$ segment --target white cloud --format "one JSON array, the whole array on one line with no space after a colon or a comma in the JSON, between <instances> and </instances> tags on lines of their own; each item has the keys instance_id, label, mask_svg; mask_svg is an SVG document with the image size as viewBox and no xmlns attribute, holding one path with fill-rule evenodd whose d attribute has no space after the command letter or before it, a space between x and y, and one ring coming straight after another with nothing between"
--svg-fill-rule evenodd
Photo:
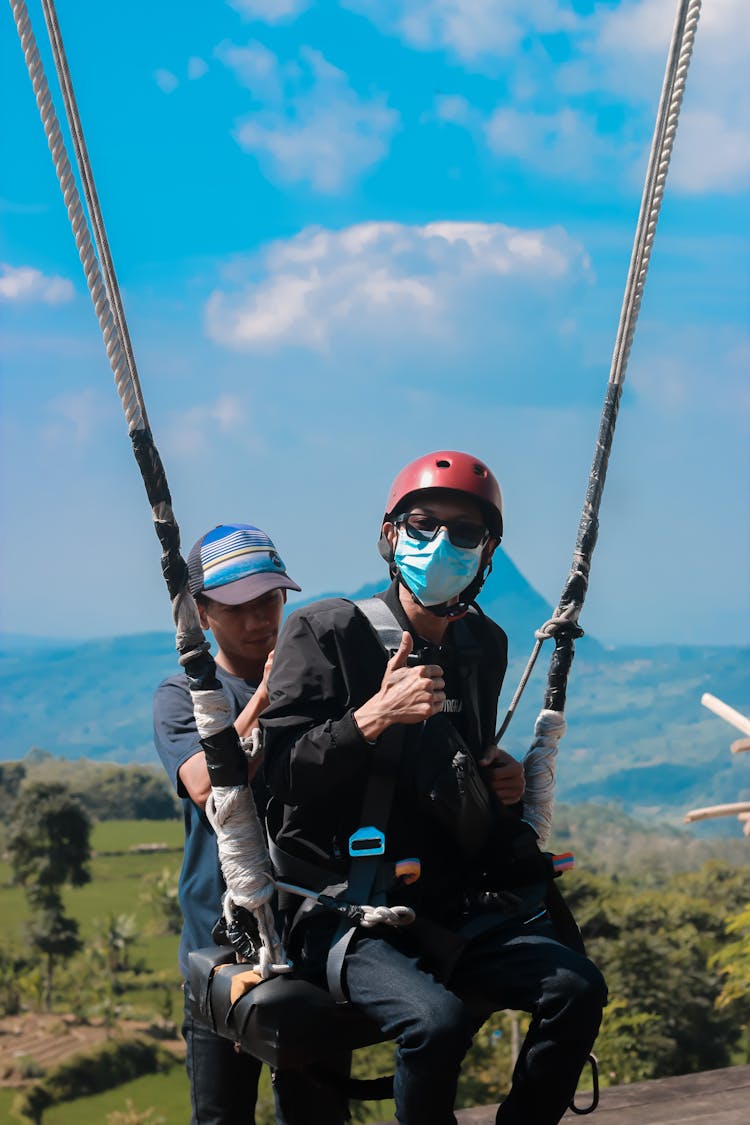
<instances>
[{"instance_id":1,"label":"white cloud","mask_svg":"<svg viewBox=\"0 0 750 1125\"><path fill-rule=\"evenodd\" d=\"M284 89L283 82L284 68L275 54L259 41L250 41L246 46L238 46L226 41L217 47L216 54L220 61L231 70L240 84L251 91L254 99L280 106L284 99Z\"/></svg>"},{"instance_id":2,"label":"white cloud","mask_svg":"<svg viewBox=\"0 0 750 1125\"><path fill-rule=\"evenodd\" d=\"M316 385L335 385L340 378L382 387L408 375L408 386L455 385L483 378L502 355L503 381L515 393L527 377L533 385L535 363L542 370L541 352L552 346L558 353L579 347L571 333L570 319L578 313L579 288L590 276L585 250L560 228L523 230L501 224L437 222L419 226L371 221L337 231L309 227L288 241L272 243L259 257L232 265L232 282L214 290L206 305L206 330L218 344L239 351L260 351L277 358L285 385L298 378L316 378ZM289 359L303 349L311 358L302 365ZM536 326L529 339L528 320Z\"/></svg>"},{"instance_id":3,"label":"white cloud","mask_svg":"<svg viewBox=\"0 0 750 1125\"><path fill-rule=\"evenodd\" d=\"M85 445L102 425L110 420L115 412L114 404L109 399L105 400L101 393L90 388L82 391L66 393L55 397L45 404L45 408L50 420L43 428L42 436L45 441L55 443L63 442L68 446L81 447Z\"/></svg>"},{"instance_id":4,"label":"white cloud","mask_svg":"<svg viewBox=\"0 0 750 1125\"><path fill-rule=\"evenodd\" d=\"M230 6L246 19L262 21L273 24L293 19L309 6L310 0L229 0Z\"/></svg>"},{"instance_id":5,"label":"white cloud","mask_svg":"<svg viewBox=\"0 0 750 1125\"><path fill-rule=\"evenodd\" d=\"M187 68L187 75L189 80L194 81L199 79L205 75L209 69L208 65L204 59L198 56L191 56L188 61Z\"/></svg>"},{"instance_id":6,"label":"white cloud","mask_svg":"<svg viewBox=\"0 0 750 1125\"><path fill-rule=\"evenodd\" d=\"M7 263L0 263L0 300L39 302L50 305L63 303L72 299L75 293L74 287L71 281L59 276L46 276L39 270L27 266L15 267Z\"/></svg>"},{"instance_id":7,"label":"white cloud","mask_svg":"<svg viewBox=\"0 0 750 1125\"><path fill-rule=\"evenodd\" d=\"M589 180L598 172L597 165L604 158L609 160L618 153L614 141L599 134L595 121L576 109L565 107L553 113L539 113L511 108L498 108L485 124L485 134L490 148L496 155L514 158L528 166L554 175L581 180ZM620 151L620 158L628 154Z\"/></svg>"},{"instance_id":8,"label":"white cloud","mask_svg":"<svg viewBox=\"0 0 750 1125\"><path fill-rule=\"evenodd\" d=\"M215 402L192 407L174 414L164 429L164 447L176 455L193 455L198 452L205 452L210 446L213 438L235 432L245 425L246 417L245 407L237 396L225 393L217 398Z\"/></svg>"},{"instance_id":9,"label":"white cloud","mask_svg":"<svg viewBox=\"0 0 750 1125\"><path fill-rule=\"evenodd\" d=\"M679 142L675 146L672 180L675 188L687 194L703 193L708 191L731 192L750 184L750 136L746 123L728 122L714 111L685 111L681 118Z\"/></svg>"},{"instance_id":10,"label":"white cloud","mask_svg":"<svg viewBox=\"0 0 750 1125\"><path fill-rule=\"evenodd\" d=\"M262 105L249 116L236 124L235 137L244 150L256 154L268 177L285 182L307 181L319 192L334 193L341 191L386 155L390 140L398 124L398 114L388 106L384 94L361 96L351 88L344 73L326 61L321 53L308 47L300 48L298 62L282 64L271 51L258 42L242 47L224 44L217 51L218 56Z\"/></svg>"},{"instance_id":11,"label":"white cloud","mask_svg":"<svg viewBox=\"0 0 750 1125\"><path fill-rule=\"evenodd\" d=\"M471 122L473 114L470 104L466 98L460 95L448 95L442 94L435 97L435 114L438 120L448 123L455 124L467 125Z\"/></svg>"},{"instance_id":12,"label":"white cloud","mask_svg":"<svg viewBox=\"0 0 750 1125\"><path fill-rule=\"evenodd\" d=\"M163 68L159 68L153 72L153 78L160 90L166 94L170 94L176 90L179 85L179 80L173 72Z\"/></svg>"},{"instance_id":13,"label":"white cloud","mask_svg":"<svg viewBox=\"0 0 750 1125\"><path fill-rule=\"evenodd\" d=\"M494 111L461 105L461 98L446 97L435 101L439 119L466 126L477 138L486 137L497 156L511 156L532 168L575 179L599 176L635 185L643 174L675 13L675 0L628 0L592 6L588 15L578 14L569 0L400 0L345 0L347 6L368 16L380 28L418 50L441 50L459 59L467 68L501 74L506 90ZM713 0L702 7L685 96L685 107L676 142L671 187L681 193L738 192L750 184L750 159L747 124L750 113L750 28L746 0ZM547 51L549 36L556 36L555 51Z\"/></svg>"},{"instance_id":14,"label":"white cloud","mask_svg":"<svg viewBox=\"0 0 750 1125\"><path fill-rule=\"evenodd\" d=\"M633 102L656 102L674 22L674 5L671 0L631 0L611 9L603 8L596 11L587 24L579 45L581 59L589 65L589 86L617 92ZM714 0L702 5L687 82L687 98L692 102L729 105L738 99L747 105L748 91L746 76L750 52L750 27L745 0Z\"/></svg>"},{"instance_id":15,"label":"white cloud","mask_svg":"<svg viewBox=\"0 0 750 1125\"><path fill-rule=\"evenodd\" d=\"M668 425L679 423L681 417L700 419L701 426L715 433L726 431L729 425L737 426L750 424L750 388L746 377L750 365L750 336L744 328L730 325L719 326L690 323L681 326L678 335L664 333L662 324L647 321L641 330L643 334L628 379L643 406Z\"/></svg>"},{"instance_id":16,"label":"white cloud","mask_svg":"<svg viewBox=\"0 0 750 1125\"><path fill-rule=\"evenodd\" d=\"M750 63L750 27L745 0L713 0L701 10L675 147L670 185L682 193L735 192L750 184L750 146L747 135L747 120L750 113L750 86L746 77ZM560 88L573 96L612 93L632 107L630 116L639 122L644 152L651 134L674 18L673 0L636 0L611 9L599 8L586 24L573 62L560 68Z\"/></svg>"},{"instance_id":17,"label":"white cloud","mask_svg":"<svg viewBox=\"0 0 750 1125\"><path fill-rule=\"evenodd\" d=\"M517 52L522 42L529 34L550 33L573 29L578 21L571 4L554 0L477 0L344 0L345 6L367 16L385 31L397 35L411 46L421 50L444 49L466 63L484 62L493 65L499 57L506 58Z\"/></svg>"}]
</instances>

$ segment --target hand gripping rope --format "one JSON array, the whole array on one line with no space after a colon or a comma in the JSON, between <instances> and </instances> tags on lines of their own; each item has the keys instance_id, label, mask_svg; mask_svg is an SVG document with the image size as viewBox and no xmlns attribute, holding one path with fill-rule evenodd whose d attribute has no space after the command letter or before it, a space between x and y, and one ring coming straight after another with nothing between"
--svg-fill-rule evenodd
<instances>
[{"instance_id":1,"label":"hand gripping rope","mask_svg":"<svg viewBox=\"0 0 750 1125\"><path fill-rule=\"evenodd\" d=\"M536 633L536 643L496 738L498 742L510 723L545 639L554 638L555 648L550 662L544 705L536 721L532 744L524 759L526 782L523 814L536 831L543 847L551 831L557 749L566 728L564 713L567 681L573 658L575 639L584 633L577 623L588 587L591 560L598 535L598 517L622 391L648 269L700 12L700 0L680 0L671 40L651 148L606 394L571 566L556 612Z\"/></svg>"},{"instance_id":2,"label":"hand gripping rope","mask_svg":"<svg viewBox=\"0 0 750 1125\"><path fill-rule=\"evenodd\" d=\"M277 935L270 900L275 890L266 845L247 778L247 763L199 621L197 609L187 585L187 566L180 552L180 535L162 462L151 435L120 294L95 187L53 0L41 0L87 207L88 219L81 201L24 0L10 0L31 81L78 250L127 423L135 455L151 506L156 532L162 547L162 570L172 602L179 659L188 677L198 729L214 787L206 810L217 836L219 855L228 888L223 907L228 918L237 905L253 912L260 940L244 946L258 957L258 972L264 977L289 968L285 953ZM243 849L243 863L238 862L237 851Z\"/></svg>"}]
</instances>

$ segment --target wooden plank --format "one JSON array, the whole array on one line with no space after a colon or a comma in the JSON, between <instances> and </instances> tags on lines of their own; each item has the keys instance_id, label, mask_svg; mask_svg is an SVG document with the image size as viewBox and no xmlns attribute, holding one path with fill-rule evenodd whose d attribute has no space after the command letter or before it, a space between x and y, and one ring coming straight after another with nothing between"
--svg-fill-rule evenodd
<instances>
[{"instance_id":1,"label":"wooden plank","mask_svg":"<svg viewBox=\"0 0 750 1125\"><path fill-rule=\"evenodd\" d=\"M713 1125L747 1125L750 1105L750 1066L741 1066L614 1087L603 1091L599 1109L591 1120L603 1125L672 1125L678 1123L709 1122ZM569 1112L564 1119L566 1123L579 1119Z\"/></svg>"},{"instance_id":2,"label":"wooden plank","mask_svg":"<svg viewBox=\"0 0 750 1125\"><path fill-rule=\"evenodd\" d=\"M688 1075L641 1082L602 1090L599 1108L589 1119L593 1125L691 1125L700 1121L704 1125L747 1125L750 1120L750 1064ZM494 1125L497 1105L460 1110L456 1114L457 1125ZM563 1123L581 1122L582 1118L569 1112L564 1116ZM586 1105L589 1099L585 1091L579 1095L579 1104ZM392 1120L379 1125L397 1125Z\"/></svg>"},{"instance_id":3,"label":"wooden plank","mask_svg":"<svg viewBox=\"0 0 750 1125\"><path fill-rule=\"evenodd\" d=\"M731 815L735 815L739 816L746 813L750 813L750 802L737 802L696 809L692 810L685 814L684 821L689 823L706 819L717 818Z\"/></svg>"},{"instance_id":4,"label":"wooden plank","mask_svg":"<svg viewBox=\"0 0 750 1125\"><path fill-rule=\"evenodd\" d=\"M745 735L750 736L750 718L728 705L710 693L704 693L701 698L701 704L716 714Z\"/></svg>"}]
</instances>

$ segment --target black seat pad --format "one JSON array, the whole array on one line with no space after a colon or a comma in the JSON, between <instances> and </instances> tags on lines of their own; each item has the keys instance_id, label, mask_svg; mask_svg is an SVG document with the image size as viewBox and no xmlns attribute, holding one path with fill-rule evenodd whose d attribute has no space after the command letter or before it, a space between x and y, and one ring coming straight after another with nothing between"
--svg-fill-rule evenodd
<instances>
[{"instance_id":1,"label":"black seat pad","mask_svg":"<svg viewBox=\"0 0 750 1125\"><path fill-rule=\"evenodd\" d=\"M324 1060L333 1051L355 1049L386 1040L374 1022L349 1004L337 1004L326 990L292 974L274 977L255 986L233 1005L230 994L232 977L247 970L247 964L234 964L234 953L232 948L215 946L189 954L189 985L191 1008L194 1018L212 1027L217 1034L240 1043L242 1049L275 1068L296 1068ZM227 966L217 973L219 966Z\"/></svg>"}]
</instances>

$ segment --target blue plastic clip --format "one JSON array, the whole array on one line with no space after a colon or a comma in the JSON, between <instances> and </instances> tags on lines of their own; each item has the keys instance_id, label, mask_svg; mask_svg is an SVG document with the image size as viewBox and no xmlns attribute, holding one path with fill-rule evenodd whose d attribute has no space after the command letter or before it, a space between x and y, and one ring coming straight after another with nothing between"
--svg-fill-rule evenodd
<instances>
[{"instance_id":1,"label":"blue plastic clip","mask_svg":"<svg viewBox=\"0 0 750 1125\"><path fill-rule=\"evenodd\" d=\"M385 849L385 835L374 826L359 828L349 839L349 856L354 857L363 857L384 855Z\"/></svg>"}]
</instances>

